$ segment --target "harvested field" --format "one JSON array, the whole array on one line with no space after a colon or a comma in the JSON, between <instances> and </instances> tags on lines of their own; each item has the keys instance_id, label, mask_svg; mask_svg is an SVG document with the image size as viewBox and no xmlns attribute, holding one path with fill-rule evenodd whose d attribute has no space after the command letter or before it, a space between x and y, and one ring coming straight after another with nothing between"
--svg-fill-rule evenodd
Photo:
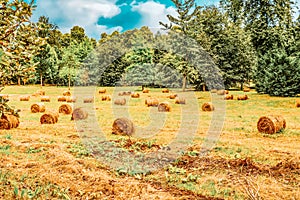
<instances>
[{"instance_id":1,"label":"harvested field","mask_svg":"<svg viewBox=\"0 0 300 200\"><path fill-rule=\"evenodd\" d=\"M275 199L300 199L300 123L299 108L295 107L296 98L283 98L257 94L253 89L246 95L250 98L246 101L226 101L226 113L223 130L215 145L211 147L211 152L203 151L202 146L203 142L207 140L207 135L213 116L218 112L201 112L201 106L206 102L216 103L211 99L211 92L195 92L200 121L194 120L193 116L189 114L189 127L197 127L195 136L186 151L174 161L164 167L152 172L126 169L126 162L118 168L113 169L104 162L98 159L97 154L87 147L89 137L77 127L77 121L70 121L70 115L60 115L58 122L53 125L41 125L39 120L42 114L31 113L30 105L40 101L40 97L31 96L29 102L18 101L21 95L32 94L40 88L39 86L7 86L2 92L10 96L9 105L21 109L18 127L8 130L0 130L0 199L148 199ZM188 104L183 106L172 103L172 113L160 113L157 109L145 106L147 94L143 94L137 99L129 99L125 106L115 106L110 102L103 102L97 88L94 102L97 122L107 140L131 155L150 154L160 150L171 151L173 146L167 146L176 138L182 122L181 110L187 110L192 102L186 97ZM261 116L280 115L286 122L285 128L273 134L262 133L257 130L257 122ZM127 108L130 119L136 127L135 132L131 137L112 134L112 125L116 118L125 116L122 111ZM53 101L47 103L47 110L57 110L62 103L57 101L57 97L67 88L47 87L42 88ZM165 117L163 124L158 130L150 126L149 136L144 138L137 137L141 130L153 122L156 126L161 120ZM151 96L161 102L166 101L166 95L161 93L161 89L151 89ZM111 155L114 160L120 156L117 152L107 150L106 154ZM229 91L233 96L243 95L244 91ZM106 88L106 95L112 95L115 88ZM91 116L82 121L83 125L88 124ZM131 91L142 92L132 87ZM86 106L94 107L90 104L82 104ZM72 94L77 95L73 90Z\"/></svg>"}]
</instances>

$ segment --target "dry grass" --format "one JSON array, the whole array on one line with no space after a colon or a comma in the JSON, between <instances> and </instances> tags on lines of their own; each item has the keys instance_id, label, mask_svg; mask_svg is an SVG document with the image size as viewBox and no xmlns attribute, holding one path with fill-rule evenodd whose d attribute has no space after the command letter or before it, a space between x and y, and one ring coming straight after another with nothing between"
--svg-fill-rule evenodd
<instances>
[{"instance_id":1,"label":"dry grass","mask_svg":"<svg viewBox=\"0 0 300 200\"><path fill-rule=\"evenodd\" d=\"M31 113L30 105L39 101L41 97L31 97L29 102L19 100L19 95L32 94L40 88L35 86L27 87L6 87L2 93L9 94L10 100L9 105L21 109L19 128L0 131L0 199L7 199L29 198L42 199L180 199L300 199L300 148L300 119L299 110L295 106L296 98L282 98L259 95L253 91L248 92L249 99L245 101L226 101L226 116L222 133L217 143L208 156L198 156L212 118L214 112L201 112L201 105L205 102L211 101L210 92L196 92L200 118L199 122L192 118L188 121L189 126L199 125L192 144L184 156L178 159L171 165L147 175L121 175L122 171L115 171L108 168L105 163L99 162L81 142L81 132L76 131L76 121L71 121L69 115L60 115L58 123L51 125L41 125L39 121L41 113ZM191 102L188 98L186 105L171 103L172 113L159 113L156 108L145 106L145 100L149 94L141 93L138 99L129 99L125 106L116 106L111 102L101 100L101 95L95 90L94 106L98 123L106 139L112 141L119 141L123 136L112 135L112 125L116 117L124 117L126 109L133 122L137 127L136 134L150 126L148 138L141 141L133 135L131 139L132 144L129 151L137 152L142 151L137 147L143 147L145 143L162 147L174 140L181 125L182 112L187 109ZM270 114L282 115L287 123L284 131L271 135L259 133L256 127L259 117ZM50 102L46 104L49 109L57 110L62 103L57 101L57 97L64 92L66 88L44 87L43 89L50 98ZM169 94L163 94L160 89L151 89L151 97L164 101ZM151 122L159 119L164 116L165 120L161 128L151 127ZM107 94L112 96L113 102L117 97L113 92L113 88L105 88ZM229 92L235 96L242 95L242 92ZM75 97L77 92L70 91Z\"/></svg>"}]
</instances>

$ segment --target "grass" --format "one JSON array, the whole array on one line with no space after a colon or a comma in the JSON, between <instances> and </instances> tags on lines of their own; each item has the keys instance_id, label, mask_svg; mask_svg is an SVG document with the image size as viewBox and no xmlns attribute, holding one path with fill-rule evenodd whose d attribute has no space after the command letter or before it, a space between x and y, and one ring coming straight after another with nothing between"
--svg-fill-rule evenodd
<instances>
[{"instance_id":1,"label":"grass","mask_svg":"<svg viewBox=\"0 0 300 200\"><path fill-rule=\"evenodd\" d=\"M209 92L195 92L196 105L194 109L189 109L191 100L185 105L175 105L172 100L166 98L167 94L162 94L159 89L151 89L149 94L140 93L142 98L136 99L127 98L128 106L114 106L111 102L101 101L101 95L95 91L95 102L91 106L98 124L89 128L100 132L85 132L80 129L90 126L91 115L84 123L70 121L70 115L60 115L58 123L53 125L40 125L39 120L41 113L30 113L30 105L40 101L39 97L31 97L29 102L20 102L18 98L23 94L32 94L41 88L37 86L8 86L2 92L10 95L10 105L20 109L20 125L17 129L7 130L0 130L0 153L1 157L0 168L0 191L9 191L6 193L0 192L0 198L10 199L15 198L31 198L36 199L55 198L60 199L113 198L117 195L133 199L135 195L150 195L151 192L141 191L139 185L144 183L153 188L153 183L160 183L164 191L161 195L161 199L172 199L172 194L183 190L213 198L236 199L248 199L247 184L244 180L252 179L252 185L261 187L259 194L261 198L270 199L295 199L300 198L300 186L296 181L300 182L299 169L294 170L284 167L284 176L273 176L257 171L251 174L247 171L250 166L230 166L231 161L238 161L249 158L258 166L264 167L275 166L279 163L287 163L291 160L299 162L300 122L299 108L294 107L296 98L283 98L260 95L253 91L246 94L251 98L246 101L226 100L226 114L223 129L217 142L213 147L208 157L201 156L201 145L208 139L206 134L211 124L212 112L201 112L201 104L212 100ZM111 169L105 162L99 161L91 149L86 146L96 141L92 138L100 137L106 140L114 141L117 146L124 149L130 154L150 154L155 151L157 146L166 148L173 141L180 141L175 145L183 145L186 134L196 126L196 132L190 144L191 148L184 155L191 161L182 166L179 161L150 173L145 171L141 165L134 169L130 169L126 164ZM259 117L267 114L280 114L287 120L287 127L284 131L271 135L258 133L256 126ZM128 137L111 135L112 122L119 116L129 116L136 126L136 134L131 139L133 145L126 147ZM169 113L158 113L156 108L149 108L144 105L144 100L149 95L156 97L161 101L170 101L173 110ZM57 110L62 103L57 101L57 96L61 95L68 88L60 87L42 87L51 98L51 103L45 103L47 110ZM112 151L105 153L117 159L122 153ZM114 95L114 88L106 88L108 94ZM186 111L188 120L183 124L182 119ZM183 125L186 125L182 135L177 134ZM231 91L235 97L244 92L236 91ZM87 93L88 89L82 88L81 92ZM222 160L226 163L221 165L218 160ZM129 88L137 92L139 88ZM94 143L100 148L101 143ZM179 189L174 191L170 186ZM200 121L196 120L198 114ZM279 193L274 193L275 188ZM178 95L186 95L179 92Z\"/></svg>"}]
</instances>

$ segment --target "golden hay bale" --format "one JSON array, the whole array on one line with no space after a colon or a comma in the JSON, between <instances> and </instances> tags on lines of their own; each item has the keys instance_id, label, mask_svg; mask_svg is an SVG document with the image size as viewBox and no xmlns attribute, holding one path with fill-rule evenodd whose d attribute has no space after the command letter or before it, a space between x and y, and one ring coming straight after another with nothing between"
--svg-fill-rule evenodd
<instances>
[{"instance_id":1,"label":"golden hay bale","mask_svg":"<svg viewBox=\"0 0 300 200\"><path fill-rule=\"evenodd\" d=\"M111 96L109 95L105 95L101 97L101 100L104 101L111 101Z\"/></svg>"},{"instance_id":2,"label":"golden hay bale","mask_svg":"<svg viewBox=\"0 0 300 200\"><path fill-rule=\"evenodd\" d=\"M77 99L77 98L73 96L70 96L66 97L66 102L71 103L75 103Z\"/></svg>"},{"instance_id":3,"label":"golden hay bale","mask_svg":"<svg viewBox=\"0 0 300 200\"><path fill-rule=\"evenodd\" d=\"M143 89L143 91L141 92L145 93L149 93L149 89Z\"/></svg>"},{"instance_id":4,"label":"golden hay bale","mask_svg":"<svg viewBox=\"0 0 300 200\"><path fill-rule=\"evenodd\" d=\"M50 102L50 97L48 96L41 96L41 102Z\"/></svg>"},{"instance_id":5,"label":"golden hay bale","mask_svg":"<svg viewBox=\"0 0 300 200\"><path fill-rule=\"evenodd\" d=\"M37 96L35 97L40 96L44 96L45 95L45 91L41 90L39 90L35 92L32 96Z\"/></svg>"},{"instance_id":6,"label":"golden hay bale","mask_svg":"<svg viewBox=\"0 0 300 200\"><path fill-rule=\"evenodd\" d=\"M71 96L71 92L67 90L68 91L64 91L63 93L63 96Z\"/></svg>"},{"instance_id":7,"label":"golden hay bale","mask_svg":"<svg viewBox=\"0 0 300 200\"><path fill-rule=\"evenodd\" d=\"M227 100L233 100L233 95L226 94L228 95L225 95L224 99Z\"/></svg>"},{"instance_id":8,"label":"golden hay bale","mask_svg":"<svg viewBox=\"0 0 300 200\"><path fill-rule=\"evenodd\" d=\"M158 107L158 111L161 112L170 112L171 111L171 107L169 102L161 102L163 103L159 103Z\"/></svg>"},{"instance_id":9,"label":"golden hay bale","mask_svg":"<svg viewBox=\"0 0 300 200\"><path fill-rule=\"evenodd\" d=\"M217 93L218 90L216 89L211 89L210 92L213 93Z\"/></svg>"},{"instance_id":10,"label":"golden hay bale","mask_svg":"<svg viewBox=\"0 0 300 200\"><path fill-rule=\"evenodd\" d=\"M177 94L171 94L168 96L169 97L167 98L174 99L177 97Z\"/></svg>"},{"instance_id":11,"label":"golden hay bale","mask_svg":"<svg viewBox=\"0 0 300 200\"><path fill-rule=\"evenodd\" d=\"M99 88L99 94L102 94L106 93L106 89L105 88L101 88L100 90Z\"/></svg>"},{"instance_id":12,"label":"golden hay bale","mask_svg":"<svg viewBox=\"0 0 300 200\"><path fill-rule=\"evenodd\" d=\"M224 95L229 93L229 91L227 90L219 90L215 93L217 93L217 95Z\"/></svg>"},{"instance_id":13,"label":"golden hay bale","mask_svg":"<svg viewBox=\"0 0 300 200\"><path fill-rule=\"evenodd\" d=\"M72 114L71 120L83 120L88 118L88 114L84 109L80 107L81 108L78 108L74 109L73 113Z\"/></svg>"},{"instance_id":14,"label":"golden hay bale","mask_svg":"<svg viewBox=\"0 0 300 200\"><path fill-rule=\"evenodd\" d=\"M67 115L71 114L73 109L72 108L69 104L62 104L59 108L59 113L62 113Z\"/></svg>"},{"instance_id":15,"label":"golden hay bale","mask_svg":"<svg viewBox=\"0 0 300 200\"><path fill-rule=\"evenodd\" d=\"M59 114L57 112L51 111L53 112L48 112L42 115L40 119L40 123L43 124L54 124L58 122L58 120Z\"/></svg>"},{"instance_id":16,"label":"golden hay bale","mask_svg":"<svg viewBox=\"0 0 300 200\"><path fill-rule=\"evenodd\" d=\"M145 104L149 107L157 107L159 104L159 100L157 98L149 97L151 98L147 98L145 101Z\"/></svg>"},{"instance_id":17,"label":"golden hay bale","mask_svg":"<svg viewBox=\"0 0 300 200\"><path fill-rule=\"evenodd\" d=\"M83 103L93 103L94 101L94 97L88 96L90 97L86 97L83 99Z\"/></svg>"},{"instance_id":18,"label":"golden hay bale","mask_svg":"<svg viewBox=\"0 0 300 200\"><path fill-rule=\"evenodd\" d=\"M115 99L114 104L117 105L125 105L126 103L126 99L124 98L120 98L122 99Z\"/></svg>"},{"instance_id":19,"label":"golden hay bale","mask_svg":"<svg viewBox=\"0 0 300 200\"><path fill-rule=\"evenodd\" d=\"M245 100L249 99L247 95L238 95L237 98L237 100Z\"/></svg>"},{"instance_id":20,"label":"golden hay bale","mask_svg":"<svg viewBox=\"0 0 300 200\"><path fill-rule=\"evenodd\" d=\"M162 91L162 93L169 93L169 89L165 88L163 88Z\"/></svg>"},{"instance_id":21,"label":"golden hay bale","mask_svg":"<svg viewBox=\"0 0 300 200\"><path fill-rule=\"evenodd\" d=\"M16 128L18 127L20 122L19 123L19 118L13 115L9 114L4 114L0 119L0 129L7 129Z\"/></svg>"},{"instance_id":22,"label":"golden hay bale","mask_svg":"<svg viewBox=\"0 0 300 200\"><path fill-rule=\"evenodd\" d=\"M121 96L129 96L133 93L130 91L122 91L124 92L119 92L118 95Z\"/></svg>"},{"instance_id":23,"label":"golden hay bale","mask_svg":"<svg viewBox=\"0 0 300 200\"><path fill-rule=\"evenodd\" d=\"M32 104L31 107L31 111L32 113L45 112L45 107L44 103L34 103L36 104Z\"/></svg>"},{"instance_id":24,"label":"golden hay bale","mask_svg":"<svg viewBox=\"0 0 300 200\"><path fill-rule=\"evenodd\" d=\"M300 99L296 100L296 106L297 108L300 107L300 100L298 100Z\"/></svg>"},{"instance_id":25,"label":"golden hay bale","mask_svg":"<svg viewBox=\"0 0 300 200\"><path fill-rule=\"evenodd\" d=\"M139 98L140 96L140 94L138 93L132 93L131 96L133 98Z\"/></svg>"},{"instance_id":26,"label":"golden hay bale","mask_svg":"<svg viewBox=\"0 0 300 200\"><path fill-rule=\"evenodd\" d=\"M28 95L23 95L19 97L20 101L29 101L30 100L30 96Z\"/></svg>"},{"instance_id":27,"label":"golden hay bale","mask_svg":"<svg viewBox=\"0 0 300 200\"><path fill-rule=\"evenodd\" d=\"M65 102L67 100L66 96L58 96L58 102Z\"/></svg>"},{"instance_id":28,"label":"golden hay bale","mask_svg":"<svg viewBox=\"0 0 300 200\"><path fill-rule=\"evenodd\" d=\"M278 115L267 115L269 116L264 116L260 117L258 121L257 126L258 131L262 133L273 134L282 130L286 128L286 122L284 118L282 116Z\"/></svg>"},{"instance_id":29,"label":"golden hay bale","mask_svg":"<svg viewBox=\"0 0 300 200\"><path fill-rule=\"evenodd\" d=\"M175 100L175 104L186 104L185 98L181 97L176 97Z\"/></svg>"},{"instance_id":30,"label":"golden hay bale","mask_svg":"<svg viewBox=\"0 0 300 200\"><path fill-rule=\"evenodd\" d=\"M134 125L133 125L132 121L126 118L118 118L113 122L112 129L112 134L121 135L126 135L131 136L135 131Z\"/></svg>"},{"instance_id":31,"label":"golden hay bale","mask_svg":"<svg viewBox=\"0 0 300 200\"><path fill-rule=\"evenodd\" d=\"M207 111L213 111L214 109L214 107L212 103L210 102L205 102L207 103L203 103L202 106L202 110L206 112Z\"/></svg>"},{"instance_id":32,"label":"golden hay bale","mask_svg":"<svg viewBox=\"0 0 300 200\"><path fill-rule=\"evenodd\" d=\"M243 91L246 92L250 92L250 88L243 88Z\"/></svg>"}]
</instances>

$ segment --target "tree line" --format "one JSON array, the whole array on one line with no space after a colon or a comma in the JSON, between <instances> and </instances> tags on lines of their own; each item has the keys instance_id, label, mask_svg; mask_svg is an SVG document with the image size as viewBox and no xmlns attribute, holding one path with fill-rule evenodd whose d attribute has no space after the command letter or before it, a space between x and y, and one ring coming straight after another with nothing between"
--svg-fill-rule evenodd
<instances>
[{"instance_id":1,"label":"tree line","mask_svg":"<svg viewBox=\"0 0 300 200\"><path fill-rule=\"evenodd\" d=\"M208 90L206 81L213 73L209 74L209 61L198 60L204 66L201 72L182 55L160 48L160 46L166 46L176 34L182 34L198 43L194 48L201 48L208 55L220 72L224 82L223 86L227 89L231 87L243 87L253 83L258 92L278 96L294 96L300 93L300 17L295 17L295 1L289 0L221 0L218 6L197 6L194 0L172 0L177 10L177 16L168 15L169 23L165 24L160 22L161 32L153 33L148 27L120 32L116 31L110 34L101 33L101 37L98 41L88 37L82 27L74 26L69 33L62 34L56 25L50 22L49 18L41 16L37 23L33 23L30 18L35 8L34 1L27 3L21 0L3 0L0 9L0 31L0 55L1 61L0 78L1 84L25 84L84 85L95 84L105 86L114 86L118 84L150 86L184 87L188 84L200 90ZM129 51L125 51L127 46L135 47ZM178 43L184 52L182 43Z\"/></svg>"}]
</instances>

